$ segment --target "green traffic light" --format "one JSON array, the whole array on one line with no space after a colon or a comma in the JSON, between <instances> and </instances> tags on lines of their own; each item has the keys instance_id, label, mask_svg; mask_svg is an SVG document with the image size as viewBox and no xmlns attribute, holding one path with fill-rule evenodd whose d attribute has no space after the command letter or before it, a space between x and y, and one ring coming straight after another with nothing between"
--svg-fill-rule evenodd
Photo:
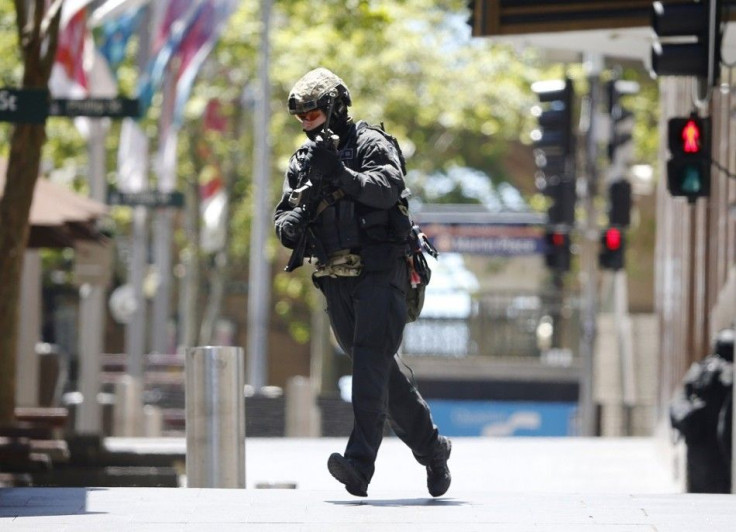
<instances>
[{"instance_id":1,"label":"green traffic light","mask_svg":"<svg viewBox=\"0 0 736 532\"><path fill-rule=\"evenodd\" d=\"M702 181L699 167L695 165L687 165L683 170L684 178L682 182L681 190L687 194L698 194L702 189Z\"/></svg>"}]
</instances>

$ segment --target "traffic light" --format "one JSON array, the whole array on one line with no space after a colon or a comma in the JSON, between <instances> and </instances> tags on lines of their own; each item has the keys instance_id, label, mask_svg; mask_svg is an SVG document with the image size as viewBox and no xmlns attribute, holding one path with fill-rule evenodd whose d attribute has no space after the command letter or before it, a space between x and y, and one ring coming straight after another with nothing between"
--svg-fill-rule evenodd
<instances>
[{"instance_id":1,"label":"traffic light","mask_svg":"<svg viewBox=\"0 0 736 532\"><path fill-rule=\"evenodd\" d=\"M624 266L625 240L625 233L620 227L614 226L610 226L601 233L601 245L599 255L599 264L601 268L609 270L621 270Z\"/></svg>"},{"instance_id":2,"label":"traffic light","mask_svg":"<svg viewBox=\"0 0 736 532\"><path fill-rule=\"evenodd\" d=\"M553 225L565 225L570 226L574 225L575 219L576 187L575 181L570 178L564 178L560 179L555 176L547 182L544 193L551 198L552 203L548 210L548 224Z\"/></svg>"},{"instance_id":3,"label":"traffic light","mask_svg":"<svg viewBox=\"0 0 736 532\"><path fill-rule=\"evenodd\" d=\"M572 109L574 92L571 79L534 82L531 87L538 97L540 104L532 109L532 113L536 116L539 126L531 135L535 148L545 155L548 163L555 158L567 158L573 151L572 118Z\"/></svg>"},{"instance_id":4,"label":"traffic light","mask_svg":"<svg viewBox=\"0 0 736 532\"><path fill-rule=\"evenodd\" d=\"M720 0L703 0L698 2L672 3L653 2L651 12L651 25L657 37L652 46L651 55L652 69L656 75L684 76L694 76L705 78L711 86L715 84L719 74L721 37L720 32Z\"/></svg>"},{"instance_id":5,"label":"traffic light","mask_svg":"<svg viewBox=\"0 0 736 532\"><path fill-rule=\"evenodd\" d=\"M679 117L671 118L668 122L668 145L670 153L670 158L667 163L667 182L669 192L674 196L685 196L691 204L699 197L708 197L710 190L710 173L711 159L710 136L710 118L702 118L692 113L689 117Z\"/></svg>"},{"instance_id":6,"label":"traffic light","mask_svg":"<svg viewBox=\"0 0 736 532\"><path fill-rule=\"evenodd\" d=\"M545 261L548 268L561 272L570 270L571 258L570 236L568 232L554 229L548 229L545 235L545 242L546 246Z\"/></svg>"},{"instance_id":7,"label":"traffic light","mask_svg":"<svg viewBox=\"0 0 736 532\"><path fill-rule=\"evenodd\" d=\"M531 87L539 99L539 104L532 109L532 113L537 119L538 127L530 134L535 146L534 152L535 162L539 170L537 176L538 185L553 202L548 212L550 225L573 225L576 196L574 174L574 138L572 130L572 109L574 97L573 85L570 79L534 82Z\"/></svg>"},{"instance_id":8,"label":"traffic light","mask_svg":"<svg viewBox=\"0 0 736 532\"><path fill-rule=\"evenodd\" d=\"M629 164L632 158L632 136L634 121L634 113L623 105L622 97L639 93L639 84L634 81L615 79L608 82L607 87L609 112L610 116L610 138L608 144L608 157L612 164L619 167L618 171L624 171L625 166Z\"/></svg>"},{"instance_id":9,"label":"traffic light","mask_svg":"<svg viewBox=\"0 0 736 532\"><path fill-rule=\"evenodd\" d=\"M609 186L609 201L608 212L609 224L627 228L630 224L631 199L632 189L630 182L624 179L620 179L612 182Z\"/></svg>"}]
</instances>

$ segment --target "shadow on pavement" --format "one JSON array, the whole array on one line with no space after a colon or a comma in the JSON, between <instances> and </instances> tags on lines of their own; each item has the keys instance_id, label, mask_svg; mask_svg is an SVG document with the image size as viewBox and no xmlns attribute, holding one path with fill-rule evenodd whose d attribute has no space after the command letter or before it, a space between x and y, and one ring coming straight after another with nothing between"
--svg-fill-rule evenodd
<instances>
[{"instance_id":1,"label":"shadow on pavement","mask_svg":"<svg viewBox=\"0 0 736 532\"><path fill-rule=\"evenodd\" d=\"M67 488L63 489L35 487L37 488L9 488L0 490L0 517L25 517L42 516L85 515L99 514L104 512L88 512L87 507L87 495L89 491L101 490L106 488Z\"/></svg>"},{"instance_id":2,"label":"shadow on pavement","mask_svg":"<svg viewBox=\"0 0 736 532\"><path fill-rule=\"evenodd\" d=\"M411 499L375 499L353 500L340 500L342 501L330 500L325 502L336 505L355 506L377 506L381 507L404 506L459 506L468 505L469 503L461 500L447 499L419 498Z\"/></svg>"}]
</instances>

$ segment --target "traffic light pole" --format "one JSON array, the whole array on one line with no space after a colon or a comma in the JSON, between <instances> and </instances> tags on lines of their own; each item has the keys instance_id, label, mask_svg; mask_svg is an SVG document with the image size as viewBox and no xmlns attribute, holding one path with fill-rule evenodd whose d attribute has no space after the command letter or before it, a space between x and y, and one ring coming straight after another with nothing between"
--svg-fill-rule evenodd
<instances>
[{"instance_id":1,"label":"traffic light pole","mask_svg":"<svg viewBox=\"0 0 736 532\"><path fill-rule=\"evenodd\" d=\"M623 407L622 434L629 437L633 431L632 415L636 400L635 370L631 319L628 310L627 274L624 268L611 273L614 277L614 318L616 330L618 352L621 375L621 387Z\"/></svg>"},{"instance_id":2,"label":"traffic light pole","mask_svg":"<svg viewBox=\"0 0 736 532\"><path fill-rule=\"evenodd\" d=\"M269 179L271 142L268 134L270 115L268 103L270 99L269 65L270 57L270 23L272 0L264 0L260 3L262 27L261 42L259 57L259 84L258 101L254 123L255 133L253 171L255 187L254 210L251 234L251 250L261 250L265 249L269 225ZM269 329L270 267L266 253L251 252L249 263L249 289L247 307L248 341L247 356L247 381L257 392L268 383L268 333Z\"/></svg>"},{"instance_id":3,"label":"traffic light pole","mask_svg":"<svg viewBox=\"0 0 736 532\"><path fill-rule=\"evenodd\" d=\"M598 153L596 129L598 126L596 118L601 89L599 79L603 60L598 54L585 57L585 65L588 72L589 90L587 116L588 120L585 131L585 149L586 191L582 199L585 215L585 223L582 242L581 267L582 309L579 354L581 362L579 404L580 436L595 436L595 415L593 395L593 358L596 333L597 300L596 296L597 284L597 261L598 229L596 224L597 216L594 200L597 193L598 175L597 161Z\"/></svg>"}]
</instances>

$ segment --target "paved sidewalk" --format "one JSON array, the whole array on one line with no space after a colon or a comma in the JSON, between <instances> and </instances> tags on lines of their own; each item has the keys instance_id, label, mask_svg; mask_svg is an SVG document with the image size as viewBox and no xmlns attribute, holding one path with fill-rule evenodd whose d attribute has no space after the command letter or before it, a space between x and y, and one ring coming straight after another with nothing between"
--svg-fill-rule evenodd
<instances>
[{"instance_id":1,"label":"paved sidewalk","mask_svg":"<svg viewBox=\"0 0 736 532\"><path fill-rule=\"evenodd\" d=\"M674 467L668 448L661 440L651 438L477 438L452 438L453 448L449 464L453 477L452 490L508 493L536 491L560 493L574 492L595 493L674 493L684 491L673 475ZM283 483L296 484L297 489L320 490L335 489L336 482L328 473L326 466L328 456L333 452L343 452L347 438L294 439L288 438L248 438L246 444L246 486L251 489L262 483ZM376 463L376 471L369 488L369 494L376 490L413 490L417 496L426 496L424 468L416 462L407 447L394 437L384 439ZM141 452L186 452L184 439L107 438L106 445L112 450L137 450Z\"/></svg>"},{"instance_id":2,"label":"paved sidewalk","mask_svg":"<svg viewBox=\"0 0 736 532\"><path fill-rule=\"evenodd\" d=\"M30 531L37 532L175 531L342 532L378 531L427 532L521 531L690 532L732 532L736 524L736 497L727 495L591 495L571 494L454 492L452 497L433 499L402 490L376 492L366 499L357 499L340 490L220 490L156 488L20 488L0 490L0 516L0 528L5 532Z\"/></svg>"},{"instance_id":3,"label":"paved sidewalk","mask_svg":"<svg viewBox=\"0 0 736 532\"><path fill-rule=\"evenodd\" d=\"M426 494L424 473L401 443L392 438L383 444L375 476L366 499L352 497L328 475L325 465L328 454L345 446L343 439L251 439L246 443L247 490L143 488L0 488L0 528L3 532L140 531L246 531L281 532L410 531L599 532L723 532L736 530L736 496L683 494L671 476L668 460L655 439L507 439L455 438L452 457L453 486L445 497L433 499ZM112 448L183 449L181 440L109 440ZM297 489L252 489L256 483L296 482Z\"/></svg>"}]
</instances>

